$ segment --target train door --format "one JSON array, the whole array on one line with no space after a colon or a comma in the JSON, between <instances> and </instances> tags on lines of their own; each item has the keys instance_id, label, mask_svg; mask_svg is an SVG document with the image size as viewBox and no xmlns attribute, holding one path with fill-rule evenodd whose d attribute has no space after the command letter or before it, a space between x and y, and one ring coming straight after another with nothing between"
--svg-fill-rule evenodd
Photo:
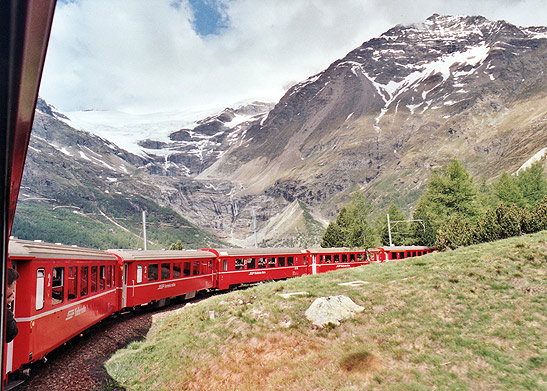
<instances>
[{"instance_id":1,"label":"train door","mask_svg":"<svg viewBox=\"0 0 547 391\"><path fill-rule=\"evenodd\" d=\"M313 254L312 257L312 274L317 274L317 254Z\"/></svg>"},{"instance_id":2,"label":"train door","mask_svg":"<svg viewBox=\"0 0 547 391\"><path fill-rule=\"evenodd\" d=\"M12 372L13 368L14 341L14 339L6 345L5 358L6 368L5 366L6 373ZM11 304L11 310L15 317L16 315L16 299ZM17 271L17 263L14 261L12 261L12 267ZM14 292L15 298L17 295L17 285L16 283ZM9 265L8 263L8 267L10 267Z\"/></svg>"},{"instance_id":3,"label":"train door","mask_svg":"<svg viewBox=\"0 0 547 391\"><path fill-rule=\"evenodd\" d=\"M128 264L124 262L123 266L123 270L122 287L122 308L125 308L127 305L127 290L128 270Z\"/></svg>"}]
</instances>

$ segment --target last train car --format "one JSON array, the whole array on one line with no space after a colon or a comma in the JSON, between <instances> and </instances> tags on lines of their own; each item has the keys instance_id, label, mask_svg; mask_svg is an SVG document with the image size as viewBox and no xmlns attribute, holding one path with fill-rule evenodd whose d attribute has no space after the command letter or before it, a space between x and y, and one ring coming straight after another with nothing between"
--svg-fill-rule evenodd
<instances>
[{"instance_id":1,"label":"last train car","mask_svg":"<svg viewBox=\"0 0 547 391\"><path fill-rule=\"evenodd\" d=\"M380 262L400 260L404 259L424 255L432 252L436 249L432 247L422 246L383 246L376 249L378 258Z\"/></svg>"},{"instance_id":2,"label":"last train car","mask_svg":"<svg viewBox=\"0 0 547 391\"><path fill-rule=\"evenodd\" d=\"M121 292L119 305L121 309L134 307L157 303L161 305L167 304L171 298L179 297L190 298L194 297L197 292L214 288L215 276L213 268L216 255L210 252L194 250L107 250L118 257L123 266L123 273L120 286Z\"/></svg>"},{"instance_id":3,"label":"last train car","mask_svg":"<svg viewBox=\"0 0 547 391\"><path fill-rule=\"evenodd\" d=\"M217 257L217 262L216 266L217 274L217 288L223 290L245 284L271 280L277 280L300 276L308 274L308 265L310 261L310 256L308 251L300 248L256 248L240 249L228 248L230 249L203 249L205 251L214 253Z\"/></svg>"},{"instance_id":4,"label":"last train car","mask_svg":"<svg viewBox=\"0 0 547 391\"><path fill-rule=\"evenodd\" d=\"M54 349L96 323L117 311L116 277L118 260L114 255L97 250L54 244L11 239L9 243L8 259L21 276L17 281L13 310L19 331L14 340L7 345L6 354L6 373L17 370L24 364L37 361Z\"/></svg>"}]
</instances>

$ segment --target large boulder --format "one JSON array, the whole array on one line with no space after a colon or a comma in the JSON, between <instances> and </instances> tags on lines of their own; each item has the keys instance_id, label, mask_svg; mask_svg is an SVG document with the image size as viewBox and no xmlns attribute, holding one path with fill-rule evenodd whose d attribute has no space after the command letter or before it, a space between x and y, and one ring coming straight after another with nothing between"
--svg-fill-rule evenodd
<instances>
[{"instance_id":1,"label":"large boulder","mask_svg":"<svg viewBox=\"0 0 547 391\"><path fill-rule=\"evenodd\" d=\"M353 317L356 313L364 311L364 307L356 305L349 297L342 295L336 296L324 297L316 299L306 311L305 314L307 319L311 321L314 326L323 327L330 323L337 326L340 325L340 321Z\"/></svg>"}]
</instances>

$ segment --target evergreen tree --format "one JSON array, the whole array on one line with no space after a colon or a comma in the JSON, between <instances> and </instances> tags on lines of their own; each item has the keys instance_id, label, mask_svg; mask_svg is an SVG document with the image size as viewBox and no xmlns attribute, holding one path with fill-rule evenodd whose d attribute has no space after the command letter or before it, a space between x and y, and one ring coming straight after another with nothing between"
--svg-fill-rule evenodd
<instances>
[{"instance_id":1,"label":"evergreen tree","mask_svg":"<svg viewBox=\"0 0 547 391\"><path fill-rule=\"evenodd\" d=\"M422 226L418 224L412 224L413 236L416 244L431 245L435 243L437 232L443 223L447 222L449 217L459 213L463 218L475 220L479 212L479 206L476 200L477 196L477 192L473 184L472 178L458 160L453 159L450 163L439 169L434 170L428 182L426 190L419 200L414 215L414 219L422 219L426 224L425 233Z\"/></svg>"},{"instance_id":2,"label":"evergreen tree","mask_svg":"<svg viewBox=\"0 0 547 391\"><path fill-rule=\"evenodd\" d=\"M537 202L542 200L547 194L547 180L542 163L538 161L529 168L520 172L518 175L518 184L522 192L525 201L529 206L533 207Z\"/></svg>"},{"instance_id":3,"label":"evergreen tree","mask_svg":"<svg viewBox=\"0 0 547 391\"><path fill-rule=\"evenodd\" d=\"M525 204L523 194L517 180L505 172L504 172L498 180L494 185L493 190L498 202L502 202L504 204L509 206L515 204L522 208Z\"/></svg>"},{"instance_id":4,"label":"evergreen tree","mask_svg":"<svg viewBox=\"0 0 547 391\"><path fill-rule=\"evenodd\" d=\"M321 242L320 246L324 248L339 247L343 247L344 235L342 231L336 222L330 222L326 230Z\"/></svg>"},{"instance_id":5,"label":"evergreen tree","mask_svg":"<svg viewBox=\"0 0 547 391\"><path fill-rule=\"evenodd\" d=\"M169 248L169 250L182 250L184 249L184 245L182 244L181 240L179 240L175 243L172 243Z\"/></svg>"}]
</instances>

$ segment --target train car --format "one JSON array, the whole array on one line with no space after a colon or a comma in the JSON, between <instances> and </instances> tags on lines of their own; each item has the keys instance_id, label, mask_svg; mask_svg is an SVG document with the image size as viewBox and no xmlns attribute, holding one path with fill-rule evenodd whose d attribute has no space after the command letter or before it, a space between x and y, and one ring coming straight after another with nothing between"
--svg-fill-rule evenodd
<instances>
[{"instance_id":1,"label":"train car","mask_svg":"<svg viewBox=\"0 0 547 391\"><path fill-rule=\"evenodd\" d=\"M370 252L369 250L361 249L337 248L316 248L308 250L310 252L312 259L310 266L311 272L309 273L314 274L326 272L343 268L355 267L369 264L372 261L376 261L376 252Z\"/></svg>"},{"instance_id":2,"label":"train car","mask_svg":"<svg viewBox=\"0 0 547 391\"><path fill-rule=\"evenodd\" d=\"M225 290L238 285L263 281L284 279L308 274L308 265L311 259L308 251L300 248L252 248L248 249L202 249L205 251L214 253L218 258L217 285L218 289Z\"/></svg>"},{"instance_id":3,"label":"train car","mask_svg":"<svg viewBox=\"0 0 547 391\"><path fill-rule=\"evenodd\" d=\"M384 246L376 248L378 256L379 262L385 262L389 261L405 259L410 257L414 257L424 255L435 251L434 247L420 246Z\"/></svg>"},{"instance_id":4,"label":"train car","mask_svg":"<svg viewBox=\"0 0 547 391\"><path fill-rule=\"evenodd\" d=\"M116 279L118 260L114 255L98 250L12 239L9 243L9 260L20 276L17 282L13 310L19 331L14 340L7 345L6 354L6 373L13 372L25 364L39 360L47 353L118 310L117 304Z\"/></svg>"},{"instance_id":5,"label":"train car","mask_svg":"<svg viewBox=\"0 0 547 391\"><path fill-rule=\"evenodd\" d=\"M216 257L214 253L206 251L189 250L107 250L119 259L123 266L123 273L119 284L120 290L120 300L119 307L123 309L146 305L152 303L157 303L161 305L167 304L171 298L182 296L186 298L191 298L195 296L196 292L214 288L216 275L213 268Z\"/></svg>"}]
</instances>

